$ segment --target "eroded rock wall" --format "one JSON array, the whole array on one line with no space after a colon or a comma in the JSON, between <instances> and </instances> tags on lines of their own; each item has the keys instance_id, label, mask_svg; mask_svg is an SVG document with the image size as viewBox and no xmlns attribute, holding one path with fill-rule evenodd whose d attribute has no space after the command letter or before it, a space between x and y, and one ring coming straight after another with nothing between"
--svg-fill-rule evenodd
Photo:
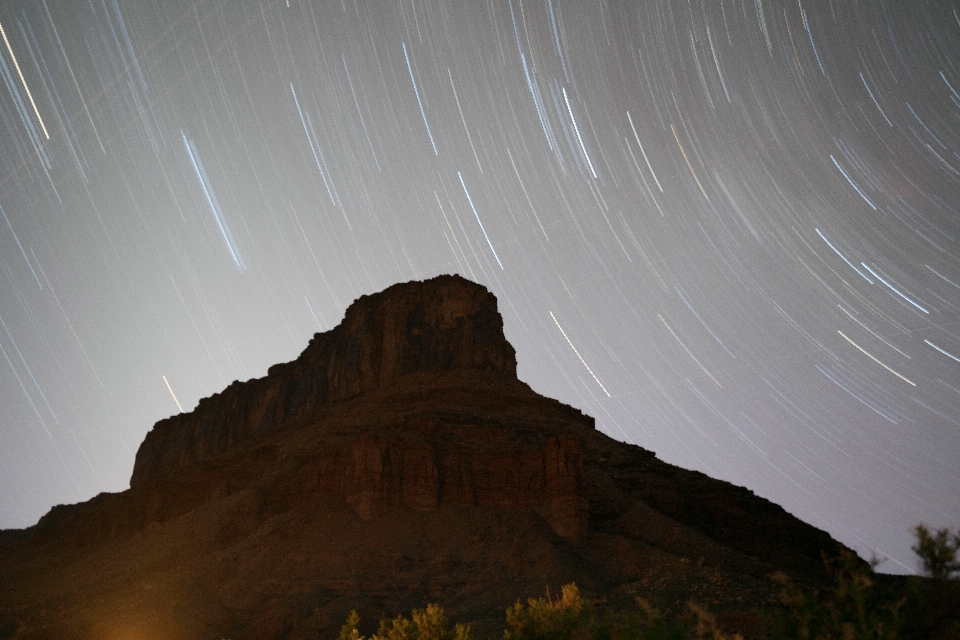
<instances>
[{"instance_id":1,"label":"eroded rock wall","mask_svg":"<svg viewBox=\"0 0 960 640\"><path fill-rule=\"evenodd\" d=\"M582 542L588 531L588 507L583 484L583 468L579 440L574 434L565 434L550 440L542 447L519 450L506 447L484 451L427 441L401 441L395 438L360 437L345 453L325 459L318 467L317 487L334 493L351 505L362 518L369 519L392 507L403 505L422 511L432 511L442 503L466 506L490 506L532 510L544 518L558 535L572 542Z\"/></svg>"},{"instance_id":2,"label":"eroded rock wall","mask_svg":"<svg viewBox=\"0 0 960 640\"><path fill-rule=\"evenodd\" d=\"M287 420L306 415L326 404L346 400L390 383L412 372L466 369L492 372L516 378L516 358L514 349L505 338L495 296L484 287L457 276L442 275L427 281L397 284L377 294L359 297L347 310L343 322L331 331L316 334L297 360L271 367L266 377L232 384L220 393L200 401L193 411L162 420L148 433L137 454L130 486L142 485L189 464L224 453L238 443Z\"/></svg>"}]
</instances>

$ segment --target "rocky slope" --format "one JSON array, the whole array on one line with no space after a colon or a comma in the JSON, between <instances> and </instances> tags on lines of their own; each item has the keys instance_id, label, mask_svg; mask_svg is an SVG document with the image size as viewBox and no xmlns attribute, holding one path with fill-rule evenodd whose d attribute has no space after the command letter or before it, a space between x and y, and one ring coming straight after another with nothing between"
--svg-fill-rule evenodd
<instances>
[{"instance_id":1,"label":"rocky slope","mask_svg":"<svg viewBox=\"0 0 960 640\"><path fill-rule=\"evenodd\" d=\"M536 393L516 378L516 353L504 337L495 297L485 289L453 275L399 285L355 301L337 328L315 337L297 360L272 367L265 378L233 384L192 411L158 422L139 448L129 490L53 509L30 529L0 532L0 638L298 638L333 637L349 610L357 608L369 622L435 601L444 605L454 620L473 622L480 637L502 628L504 606L575 580L588 596L625 600L641 594L667 610L694 599L731 613L731 626L755 624L748 612L777 595L780 587L768 577L777 570L809 582L825 579L820 553L836 555L842 547L830 537L747 490L660 462L651 452L613 440L595 430L593 418Z\"/></svg>"}]
</instances>

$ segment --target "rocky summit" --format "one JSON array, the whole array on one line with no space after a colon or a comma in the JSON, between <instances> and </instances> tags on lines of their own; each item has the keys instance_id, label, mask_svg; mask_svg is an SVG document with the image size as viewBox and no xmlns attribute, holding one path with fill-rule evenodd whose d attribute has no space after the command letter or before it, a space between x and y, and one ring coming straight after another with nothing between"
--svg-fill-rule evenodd
<instances>
[{"instance_id":1,"label":"rocky summit","mask_svg":"<svg viewBox=\"0 0 960 640\"><path fill-rule=\"evenodd\" d=\"M613 602L642 596L667 612L693 599L725 614L731 627L755 625L750 613L779 594L781 586L770 577L784 574L811 584L827 579L821 555L836 556L844 548L831 537L745 489L661 462L652 452L608 438L580 411L538 394L516 378L516 352L505 338L496 298L483 287L454 275L401 284L354 301L337 328L314 336L297 360L271 367L264 378L235 383L185 413L157 422L139 447L129 490L53 509L32 528L0 532L0 638L210 638L255 639L334 638L349 611L356 608L369 623L436 601L454 621L472 623L478 639L503 629L504 607L575 581L586 596Z\"/></svg>"}]
</instances>

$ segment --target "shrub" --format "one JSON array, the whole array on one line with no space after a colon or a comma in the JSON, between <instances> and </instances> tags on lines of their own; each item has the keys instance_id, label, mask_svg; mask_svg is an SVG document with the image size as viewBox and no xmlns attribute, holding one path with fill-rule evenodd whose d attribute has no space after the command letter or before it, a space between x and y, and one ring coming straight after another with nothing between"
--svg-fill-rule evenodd
<instances>
[{"instance_id":1,"label":"shrub","mask_svg":"<svg viewBox=\"0 0 960 640\"><path fill-rule=\"evenodd\" d=\"M413 610L409 620L400 615L395 618L381 620L378 630L369 640L473 640L472 631L469 625L457 624L452 630L443 608L436 604L428 604L426 608ZM367 640L359 632L360 615L352 610L341 630L337 640Z\"/></svg>"},{"instance_id":2,"label":"shrub","mask_svg":"<svg viewBox=\"0 0 960 640\"><path fill-rule=\"evenodd\" d=\"M576 584L572 583L562 587L562 597L556 600L544 599L529 599L526 608L518 601L506 611L506 620L511 629L504 632L504 640L569 640L572 632L581 622L581 613L585 606Z\"/></svg>"},{"instance_id":3,"label":"shrub","mask_svg":"<svg viewBox=\"0 0 960 640\"><path fill-rule=\"evenodd\" d=\"M873 570L878 562L874 561L866 568L860 559L851 552L843 552L840 557L827 564L833 564L837 585L825 594L804 593L794 587L785 576L781 576L785 589L783 600L790 608L790 615L781 624L781 637L796 638L806 640L822 639L865 640L893 640L900 637L902 622L900 611L906 600L897 597L887 589L881 588L874 579Z\"/></svg>"},{"instance_id":4,"label":"shrub","mask_svg":"<svg viewBox=\"0 0 960 640\"><path fill-rule=\"evenodd\" d=\"M960 550L960 531L953 533L948 528L942 528L932 533L924 524L919 524L913 529L917 542L912 548L919 558L921 562L924 574L934 579L943 580L952 579L960 570L960 558L958 554Z\"/></svg>"},{"instance_id":5,"label":"shrub","mask_svg":"<svg viewBox=\"0 0 960 640\"><path fill-rule=\"evenodd\" d=\"M675 620L669 623L661 613L642 597L636 597L637 609L624 612L606 612L604 620L592 622L590 636L591 640L685 640L688 636L686 628Z\"/></svg>"},{"instance_id":6,"label":"shrub","mask_svg":"<svg viewBox=\"0 0 960 640\"><path fill-rule=\"evenodd\" d=\"M738 634L731 636L724 634L719 627L715 616L709 612L706 608L692 601L688 602L689 609L696 619L696 623L695 632L698 638L707 638L710 640L743 640L742 636Z\"/></svg>"},{"instance_id":7,"label":"shrub","mask_svg":"<svg viewBox=\"0 0 960 640\"><path fill-rule=\"evenodd\" d=\"M360 621L360 617L357 611L353 610L349 615L345 623L341 628L338 640L363 640L363 637L359 633L358 628Z\"/></svg>"}]
</instances>

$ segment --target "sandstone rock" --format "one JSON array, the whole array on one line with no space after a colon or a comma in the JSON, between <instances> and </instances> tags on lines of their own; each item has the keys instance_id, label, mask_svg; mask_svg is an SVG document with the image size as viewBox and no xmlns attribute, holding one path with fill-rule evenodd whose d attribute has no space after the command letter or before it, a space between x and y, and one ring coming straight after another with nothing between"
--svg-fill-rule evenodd
<instances>
[{"instance_id":1,"label":"sandstone rock","mask_svg":"<svg viewBox=\"0 0 960 640\"><path fill-rule=\"evenodd\" d=\"M271 366L266 377L232 384L222 392L201 401L194 411L173 416L156 424L138 450L130 486L145 484L190 463L219 455L256 434L291 419L308 414L325 404L346 400L388 384L409 373L431 371L478 370L516 377L516 353L505 337L495 297L483 287L456 276L440 276L424 283L416 282L395 285L377 294L361 297L348 307L343 322L328 333L316 334L302 354L292 362Z\"/></svg>"}]
</instances>

